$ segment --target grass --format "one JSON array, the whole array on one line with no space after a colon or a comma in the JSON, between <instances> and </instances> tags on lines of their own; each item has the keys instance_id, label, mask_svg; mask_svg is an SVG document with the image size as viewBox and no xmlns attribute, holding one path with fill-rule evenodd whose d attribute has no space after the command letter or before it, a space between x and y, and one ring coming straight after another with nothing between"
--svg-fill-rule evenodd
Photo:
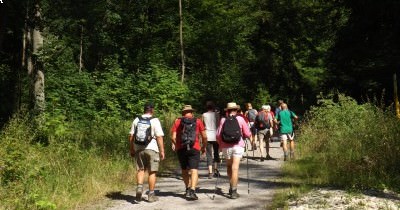
<instances>
[{"instance_id":1,"label":"grass","mask_svg":"<svg viewBox=\"0 0 400 210\"><path fill-rule=\"evenodd\" d=\"M2 131L0 145L0 209L76 209L103 198L107 193L121 191L134 186L136 168L129 155L128 144L128 134L131 122L112 119L85 124L81 122L68 123L64 122L52 122L52 126L58 128L51 131L46 131L44 139L42 133L35 131L32 127L29 119L23 116L19 116L12 119ZM169 130L175 115L162 112L160 119L164 127L165 137L164 141L167 159L161 163L160 171L164 172L175 168L176 162L176 156L172 151L169 138Z\"/></svg>"},{"instance_id":2,"label":"grass","mask_svg":"<svg viewBox=\"0 0 400 210\"><path fill-rule=\"evenodd\" d=\"M398 192L400 184L400 166L397 162L400 158L400 121L396 118L391 110L385 110L370 103L359 104L350 98L339 94L336 99L330 98L322 98L319 106L312 108L300 128L297 140L297 160L285 164L283 168L284 176L281 181L289 186L280 190L276 195L270 209L287 208L287 199L296 198L316 187L334 187L354 191L361 191L367 189L375 189L379 190L390 189Z\"/></svg>"}]
</instances>

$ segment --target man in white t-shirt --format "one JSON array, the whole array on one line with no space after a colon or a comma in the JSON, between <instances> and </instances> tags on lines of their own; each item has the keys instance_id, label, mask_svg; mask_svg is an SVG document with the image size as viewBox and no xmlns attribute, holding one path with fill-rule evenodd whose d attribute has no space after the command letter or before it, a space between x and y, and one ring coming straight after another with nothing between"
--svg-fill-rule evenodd
<instances>
[{"instance_id":1,"label":"man in white t-shirt","mask_svg":"<svg viewBox=\"0 0 400 210\"><path fill-rule=\"evenodd\" d=\"M129 137L130 145L130 156L135 157L137 170L137 181L136 200L140 202L142 198L144 177L145 171L149 173L148 180L149 187L148 202L155 202L159 198L155 195L154 191L156 179L156 173L158 170L160 160L164 160L165 156L164 152L163 139L164 133L162 129L161 124L158 118L153 118L154 111L154 107L151 103L144 106L144 114L135 118L132 124Z\"/></svg>"},{"instance_id":2,"label":"man in white t-shirt","mask_svg":"<svg viewBox=\"0 0 400 210\"><path fill-rule=\"evenodd\" d=\"M219 114L215 112L215 107L213 102L209 100L206 104L207 112L203 113L202 116L202 120L205 126L207 138L207 145L206 152L208 171L208 178L211 179L213 175L213 170L214 172L214 177L220 176L217 166L220 161L219 152L219 148L218 143L216 139L216 135L217 127L219 123L219 118L220 120Z\"/></svg>"}]
</instances>

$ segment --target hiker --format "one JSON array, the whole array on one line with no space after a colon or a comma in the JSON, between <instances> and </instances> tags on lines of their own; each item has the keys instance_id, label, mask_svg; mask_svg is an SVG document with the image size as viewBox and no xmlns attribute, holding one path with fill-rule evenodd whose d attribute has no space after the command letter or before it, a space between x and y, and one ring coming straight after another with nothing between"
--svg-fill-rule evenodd
<instances>
[{"instance_id":1,"label":"hiker","mask_svg":"<svg viewBox=\"0 0 400 210\"><path fill-rule=\"evenodd\" d=\"M257 134L258 140L260 144L260 158L262 163L264 161L264 141L266 145L266 156L265 158L268 160L276 160L269 155L269 150L270 138L272 137L273 133L273 119L274 121L273 115L271 111L271 107L268 105L263 105L260 112L257 114L256 119L255 126L257 130Z\"/></svg>"},{"instance_id":2,"label":"hiker","mask_svg":"<svg viewBox=\"0 0 400 210\"><path fill-rule=\"evenodd\" d=\"M284 161L288 161L288 153L287 142L289 139L290 147L290 158L294 160L294 136L293 125L292 120L296 120L298 119L297 115L293 112L289 110L287 104L283 103L282 103L281 107L282 109L275 117L275 123L279 124L279 130L281 142L283 148L284 156Z\"/></svg>"},{"instance_id":3,"label":"hiker","mask_svg":"<svg viewBox=\"0 0 400 210\"><path fill-rule=\"evenodd\" d=\"M186 188L185 197L188 200L197 200L198 198L195 192L198 179L198 170L200 159L200 149L203 155L206 151L207 141L207 137L205 129L203 122L199 119L195 118L193 114L194 110L191 105L185 105L182 110L182 117L175 120L175 121L171 129L172 133L171 137L172 145L172 149L177 152L178 157L182 171L182 177ZM200 146L199 136L202 140L202 145Z\"/></svg>"},{"instance_id":4,"label":"hiker","mask_svg":"<svg viewBox=\"0 0 400 210\"><path fill-rule=\"evenodd\" d=\"M158 198L155 194L154 190L156 181L156 172L158 171L160 160L164 160L165 156L164 151L163 138L164 134L159 119L153 117L154 111L154 107L151 103L144 106L144 114L135 118L132 124L129 137L130 147L130 153L131 157L135 157L137 170L137 178L136 201L142 201L143 185L145 171L148 171L148 183L149 185L148 202L154 202L158 200Z\"/></svg>"},{"instance_id":5,"label":"hiker","mask_svg":"<svg viewBox=\"0 0 400 210\"><path fill-rule=\"evenodd\" d=\"M252 104L250 103L246 103L246 109L245 115L247 118L249 122L251 132L250 143L251 141L252 150L256 150L257 149L256 142L256 136L257 130L254 125L255 119L257 115L257 110L252 108Z\"/></svg>"},{"instance_id":6,"label":"hiker","mask_svg":"<svg viewBox=\"0 0 400 210\"><path fill-rule=\"evenodd\" d=\"M219 148L218 143L216 139L216 132L220 117L219 118L219 113L215 112L215 107L213 102L211 101L207 101L206 106L207 112L203 113L202 116L202 120L205 126L207 138L207 148L206 152L208 171L208 179L212 179L213 175L215 177L220 176L220 174L218 170L218 164L220 161L219 152Z\"/></svg>"},{"instance_id":7,"label":"hiker","mask_svg":"<svg viewBox=\"0 0 400 210\"><path fill-rule=\"evenodd\" d=\"M277 116L282 109L282 105L284 102L284 101L280 99L279 101L278 99L278 103L277 106L275 110L275 116Z\"/></svg>"},{"instance_id":8,"label":"hiker","mask_svg":"<svg viewBox=\"0 0 400 210\"><path fill-rule=\"evenodd\" d=\"M238 174L239 170L240 160L244 152L245 143L243 139L251 136L250 129L243 118L237 115L238 105L234 102L230 102L225 109L227 112L227 116L221 119L217 132L217 140L223 153L226 160L227 170L227 174L230 180L229 197L234 200L240 196L237 192L238 178Z\"/></svg>"}]
</instances>

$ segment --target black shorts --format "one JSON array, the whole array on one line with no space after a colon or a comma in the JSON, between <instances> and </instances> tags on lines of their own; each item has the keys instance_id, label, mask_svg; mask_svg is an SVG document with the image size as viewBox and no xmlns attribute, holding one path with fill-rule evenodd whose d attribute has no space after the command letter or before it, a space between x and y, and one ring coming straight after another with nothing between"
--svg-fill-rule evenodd
<instances>
[{"instance_id":1,"label":"black shorts","mask_svg":"<svg viewBox=\"0 0 400 210\"><path fill-rule=\"evenodd\" d=\"M181 166L181 169L185 170L194 169L198 169L200 160L200 151L196 150L192 148L189 150L188 151L185 147L184 149L181 149L177 151L179 161Z\"/></svg>"}]
</instances>

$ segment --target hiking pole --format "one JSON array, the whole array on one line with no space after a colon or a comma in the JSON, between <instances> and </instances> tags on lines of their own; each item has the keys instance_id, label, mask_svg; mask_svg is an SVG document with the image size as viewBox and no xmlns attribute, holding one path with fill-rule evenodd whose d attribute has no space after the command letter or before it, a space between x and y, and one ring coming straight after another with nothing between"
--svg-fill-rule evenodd
<instances>
[{"instance_id":1,"label":"hiking pole","mask_svg":"<svg viewBox=\"0 0 400 210\"><path fill-rule=\"evenodd\" d=\"M248 189L248 195L250 192L250 187L249 178L249 174L248 159L249 159L247 145L246 143L246 149L247 163L246 165L247 169L247 175ZM254 155L254 150L253 153ZM248 138L247 140L249 140Z\"/></svg>"},{"instance_id":2,"label":"hiking pole","mask_svg":"<svg viewBox=\"0 0 400 210\"><path fill-rule=\"evenodd\" d=\"M212 197L212 201L213 199L214 201L217 190L218 181L220 174L218 168L220 168L218 166L218 162L216 163L217 167L216 166L217 169L215 169L216 171L217 178L216 179L214 193Z\"/></svg>"}]
</instances>

